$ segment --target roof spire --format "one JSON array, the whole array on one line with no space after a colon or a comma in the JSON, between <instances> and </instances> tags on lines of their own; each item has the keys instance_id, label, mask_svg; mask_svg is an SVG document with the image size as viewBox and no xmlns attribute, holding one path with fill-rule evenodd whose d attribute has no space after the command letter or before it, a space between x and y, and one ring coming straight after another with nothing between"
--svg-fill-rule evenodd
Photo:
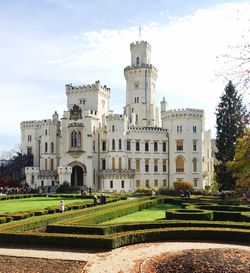
<instances>
[{"instance_id":1,"label":"roof spire","mask_svg":"<svg viewBox=\"0 0 250 273\"><path fill-rule=\"evenodd\" d=\"M141 41L141 25L139 28L139 41Z\"/></svg>"}]
</instances>

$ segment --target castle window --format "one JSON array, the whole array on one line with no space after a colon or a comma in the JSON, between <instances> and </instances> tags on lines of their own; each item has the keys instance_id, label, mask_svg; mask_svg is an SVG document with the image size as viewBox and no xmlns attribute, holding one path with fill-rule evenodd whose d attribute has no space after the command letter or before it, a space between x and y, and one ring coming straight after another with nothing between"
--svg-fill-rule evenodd
<instances>
[{"instance_id":1,"label":"castle window","mask_svg":"<svg viewBox=\"0 0 250 273\"><path fill-rule=\"evenodd\" d=\"M73 131L71 134L71 147L76 147L80 148L81 146L81 133L80 131L78 132Z\"/></svg>"},{"instance_id":2,"label":"castle window","mask_svg":"<svg viewBox=\"0 0 250 273\"><path fill-rule=\"evenodd\" d=\"M154 172L158 172L158 160L156 160L158 159L154 160Z\"/></svg>"},{"instance_id":3,"label":"castle window","mask_svg":"<svg viewBox=\"0 0 250 273\"><path fill-rule=\"evenodd\" d=\"M28 142L31 142L32 138L32 136L30 135L28 135Z\"/></svg>"},{"instance_id":4,"label":"castle window","mask_svg":"<svg viewBox=\"0 0 250 273\"><path fill-rule=\"evenodd\" d=\"M45 153L49 152L48 151L48 145L46 141L45 143Z\"/></svg>"},{"instance_id":5,"label":"castle window","mask_svg":"<svg viewBox=\"0 0 250 273\"><path fill-rule=\"evenodd\" d=\"M193 133L196 133L197 131L197 127L195 126L193 126Z\"/></svg>"},{"instance_id":6,"label":"castle window","mask_svg":"<svg viewBox=\"0 0 250 273\"><path fill-rule=\"evenodd\" d=\"M47 170L48 166L47 159L45 159L45 170Z\"/></svg>"},{"instance_id":7,"label":"castle window","mask_svg":"<svg viewBox=\"0 0 250 273\"><path fill-rule=\"evenodd\" d=\"M145 141L145 151L147 151L148 153L149 149L149 142L147 141Z\"/></svg>"},{"instance_id":8,"label":"castle window","mask_svg":"<svg viewBox=\"0 0 250 273\"><path fill-rule=\"evenodd\" d=\"M157 152L158 150L158 142L156 140L154 143L154 151Z\"/></svg>"},{"instance_id":9,"label":"castle window","mask_svg":"<svg viewBox=\"0 0 250 273\"><path fill-rule=\"evenodd\" d=\"M112 157L112 168L114 171L115 167L115 159L116 158Z\"/></svg>"},{"instance_id":10,"label":"castle window","mask_svg":"<svg viewBox=\"0 0 250 273\"><path fill-rule=\"evenodd\" d=\"M122 180L121 183L121 187L123 190L124 186L124 180Z\"/></svg>"},{"instance_id":11,"label":"castle window","mask_svg":"<svg viewBox=\"0 0 250 273\"><path fill-rule=\"evenodd\" d=\"M110 180L110 187L112 190L113 186L113 180Z\"/></svg>"},{"instance_id":12,"label":"castle window","mask_svg":"<svg viewBox=\"0 0 250 273\"><path fill-rule=\"evenodd\" d=\"M146 180L145 183L146 188L149 188L150 186L149 180Z\"/></svg>"},{"instance_id":13,"label":"castle window","mask_svg":"<svg viewBox=\"0 0 250 273\"><path fill-rule=\"evenodd\" d=\"M54 171L54 159L51 159L51 171Z\"/></svg>"},{"instance_id":14,"label":"castle window","mask_svg":"<svg viewBox=\"0 0 250 273\"><path fill-rule=\"evenodd\" d=\"M158 179L155 179L154 182L154 187L158 187Z\"/></svg>"},{"instance_id":15,"label":"castle window","mask_svg":"<svg viewBox=\"0 0 250 273\"><path fill-rule=\"evenodd\" d=\"M182 133L182 126L177 126L177 133L180 134Z\"/></svg>"},{"instance_id":16,"label":"castle window","mask_svg":"<svg viewBox=\"0 0 250 273\"><path fill-rule=\"evenodd\" d=\"M197 151L197 140L193 140L193 151Z\"/></svg>"},{"instance_id":17,"label":"castle window","mask_svg":"<svg viewBox=\"0 0 250 273\"><path fill-rule=\"evenodd\" d=\"M122 141L123 140L119 139L119 150L123 149L122 148Z\"/></svg>"},{"instance_id":18,"label":"castle window","mask_svg":"<svg viewBox=\"0 0 250 273\"><path fill-rule=\"evenodd\" d=\"M135 116L135 123L138 124L139 119L139 115L137 113Z\"/></svg>"},{"instance_id":19,"label":"castle window","mask_svg":"<svg viewBox=\"0 0 250 273\"><path fill-rule=\"evenodd\" d=\"M136 151L140 151L140 141L138 139L136 142Z\"/></svg>"},{"instance_id":20,"label":"castle window","mask_svg":"<svg viewBox=\"0 0 250 273\"><path fill-rule=\"evenodd\" d=\"M139 97L134 97L134 103L139 103Z\"/></svg>"},{"instance_id":21,"label":"castle window","mask_svg":"<svg viewBox=\"0 0 250 273\"><path fill-rule=\"evenodd\" d=\"M27 149L27 155L32 155L32 149L33 148L29 147Z\"/></svg>"},{"instance_id":22,"label":"castle window","mask_svg":"<svg viewBox=\"0 0 250 273\"><path fill-rule=\"evenodd\" d=\"M140 58L138 57L136 57L136 65L138 66L140 62Z\"/></svg>"},{"instance_id":23,"label":"castle window","mask_svg":"<svg viewBox=\"0 0 250 273\"><path fill-rule=\"evenodd\" d=\"M47 135L47 129L45 129L45 135Z\"/></svg>"},{"instance_id":24,"label":"castle window","mask_svg":"<svg viewBox=\"0 0 250 273\"><path fill-rule=\"evenodd\" d=\"M138 159L136 159L136 172L139 172L140 170L140 160Z\"/></svg>"},{"instance_id":25,"label":"castle window","mask_svg":"<svg viewBox=\"0 0 250 273\"><path fill-rule=\"evenodd\" d=\"M112 150L115 151L115 139L112 139Z\"/></svg>"},{"instance_id":26,"label":"castle window","mask_svg":"<svg viewBox=\"0 0 250 273\"><path fill-rule=\"evenodd\" d=\"M163 144L162 149L163 152L166 152L166 142L165 141L161 144Z\"/></svg>"},{"instance_id":27,"label":"castle window","mask_svg":"<svg viewBox=\"0 0 250 273\"><path fill-rule=\"evenodd\" d=\"M166 160L163 160L162 163L162 172L166 172Z\"/></svg>"},{"instance_id":28,"label":"castle window","mask_svg":"<svg viewBox=\"0 0 250 273\"><path fill-rule=\"evenodd\" d=\"M197 160L195 157L192 161L193 168L193 172L197 172Z\"/></svg>"},{"instance_id":29,"label":"castle window","mask_svg":"<svg viewBox=\"0 0 250 273\"><path fill-rule=\"evenodd\" d=\"M135 82L134 85L134 89L138 89L139 87L139 82Z\"/></svg>"},{"instance_id":30,"label":"castle window","mask_svg":"<svg viewBox=\"0 0 250 273\"><path fill-rule=\"evenodd\" d=\"M95 141L93 141L93 150L95 153Z\"/></svg>"},{"instance_id":31,"label":"castle window","mask_svg":"<svg viewBox=\"0 0 250 273\"><path fill-rule=\"evenodd\" d=\"M77 135L77 147L80 148L81 146L81 132L78 132Z\"/></svg>"},{"instance_id":32,"label":"castle window","mask_svg":"<svg viewBox=\"0 0 250 273\"><path fill-rule=\"evenodd\" d=\"M122 167L122 159L123 158L119 157L119 168L121 171Z\"/></svg>"},{"instance_id":33,"label":"castle window","mask_svg":"<svg viewBox=\"0 0 250 273\"><path fill-rule=\"evenodd\" d=\"M115 132L115 127L116 126L112 125L112 132Z\"/></svg>"},{"instance_id":34,"label":"castle window","mask_svg":"<svg viewBox=\"0 0 250 273\"><path fill-rule=\"evenodd\" d=\"M194 187L198 187L198 178L194 178L193 180L194 184L193 182L194 186Z\"/></svg>"},{"instance_id":35,"label":"castle window","mask_svg":"<svg viewBox=\"0 0 250 273\"><path fill-rule=\"evenodd\" d=\"M140 186L140 180L136 180L136 188L139 188Z\"/></svg>"},{"instance_id":36,"label":"castle window","mask_svg":"<svg viewBox=\"0 0 250 273\"><path fill-rule=\"evenodd\" d=\"M106 141L102 141L102 151L106 151Z\"/></svg>"},{"instance_id":37,"label":"castle window","mask_svg":"<svg viewBox=\"0 0 250 273\"><path fill-rule=\"evenodd\" d=\"M51 153L54 153L54 144L55 143L51 142Z\"/></svg>"},{"instance_id":38,"label":"castle window","mask_svg":"<svg viewBox=\"0 0 250 273\"><path fill-rule=\"evenodd\" d=\"M183 140L176 140L176 150L179 151L183 151Z\"/></svg>"},{"instance_id":39,"label":"castle window","mask_svg":"<svg viewBox=\"0 0 250 273\"><path fill-rule=\"evenodd\" d=\"M106 160L104 159L102 159L102 170L105 170L106 168Z\"/></svg>"},{"instance_id":40,"label":"castle window","mask_svg":"<svg viewBox=\"0 0 250 273\"><path fill-rule=\"evenodd\" d=\"M163 187L166 187L167 185L167 180L165 179L163 179Z\"/></svg>"},{"instance_id":41,"label":"castle window","mask_svg":"<svg viewBox=\"0 0 250 273\"><path fill-rule=\"evenodd\" d=\"M149 161L147 158L145 161L145 172L149 172Z\"/></svg>"},{"instance_id":42,"label":"castle window","mask_svg":"<svg viewBox=\"0 0 250 273\"><path fill-rule=\"evenodd\" d=\"M131 170L131 159L128 159L128 169Z\"/></svg>"},{"instance_id":43,"label":"castle window","mask_svg":"<svg viewBox=\"0 0 250 273\"><path fill-rule=\"evenodd\" d=\"M130 151L131 149L131 141L129 140L127 140L127 151Z\"/></svg>"},{"instance_id":44,"label":"castle window","mask_svg":"<svg viewBox=\"0 0 250 273\"><path fill-rule=\"evenodd\" d=\"M86 101L85 99L80 99L80 103L81 105L85 105Z\"/></svg>"},{"instance_id":45,"label":"castle window","mask_svg":"<svg viewBox=\"0 0 250 273\"><path fill-rule=\"evenodd\" d=\"M177 157L176 162L176 171L177 173L184 172L184 159L181 157Z\"/></svg>"}]
</instances>

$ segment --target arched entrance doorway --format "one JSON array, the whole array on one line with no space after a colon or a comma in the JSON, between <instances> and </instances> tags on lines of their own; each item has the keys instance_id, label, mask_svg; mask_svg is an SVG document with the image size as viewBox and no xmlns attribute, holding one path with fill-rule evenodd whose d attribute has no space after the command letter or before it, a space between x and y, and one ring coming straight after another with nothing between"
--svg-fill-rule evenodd
<instances>
[{"instance_id":1,"label":"arched entrance doorway","mask_svg":"<svg viewBox=\"0 0 250 273\"><path fill-rule=\"evenodd\" d=\"M86 186L86 180L85 182L86 174L86 167L84 165L80 164L74 164L72 167L71 182L71 186L75 187L79 187L81 189L85 190Z\"/></svg>"}]
</instances>

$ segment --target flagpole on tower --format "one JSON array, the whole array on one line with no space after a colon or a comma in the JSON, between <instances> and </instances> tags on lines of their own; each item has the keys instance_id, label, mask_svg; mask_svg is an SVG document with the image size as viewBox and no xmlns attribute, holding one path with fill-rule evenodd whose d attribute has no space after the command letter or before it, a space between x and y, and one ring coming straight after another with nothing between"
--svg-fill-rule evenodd
<instances>
[{"instance_id":1,"label":"flagpole on tower","mask_svg":"<svg viewBox=\"0 0 250 273\"><path fill-rule=\"evenodd\" d=\"M139 41L141 41L141 25L139 28Z\"/></svg>"}]
</instances>

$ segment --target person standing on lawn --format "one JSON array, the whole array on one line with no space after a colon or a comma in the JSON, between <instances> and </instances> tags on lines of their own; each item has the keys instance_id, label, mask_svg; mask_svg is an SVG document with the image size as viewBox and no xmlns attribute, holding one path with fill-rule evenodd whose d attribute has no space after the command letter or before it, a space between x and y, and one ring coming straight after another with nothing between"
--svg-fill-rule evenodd
<instances>
[{"instance_id":1,"label":"person standing on lawn","mask_svg":"<svg viewBox=\"0 0 250 273\"><path fill-rule=\"evenodd\" d=\"M61 213L63 213L65 209L65 204L63 200L61 200L59 207Z\"/></svg>"}]
</instances>

